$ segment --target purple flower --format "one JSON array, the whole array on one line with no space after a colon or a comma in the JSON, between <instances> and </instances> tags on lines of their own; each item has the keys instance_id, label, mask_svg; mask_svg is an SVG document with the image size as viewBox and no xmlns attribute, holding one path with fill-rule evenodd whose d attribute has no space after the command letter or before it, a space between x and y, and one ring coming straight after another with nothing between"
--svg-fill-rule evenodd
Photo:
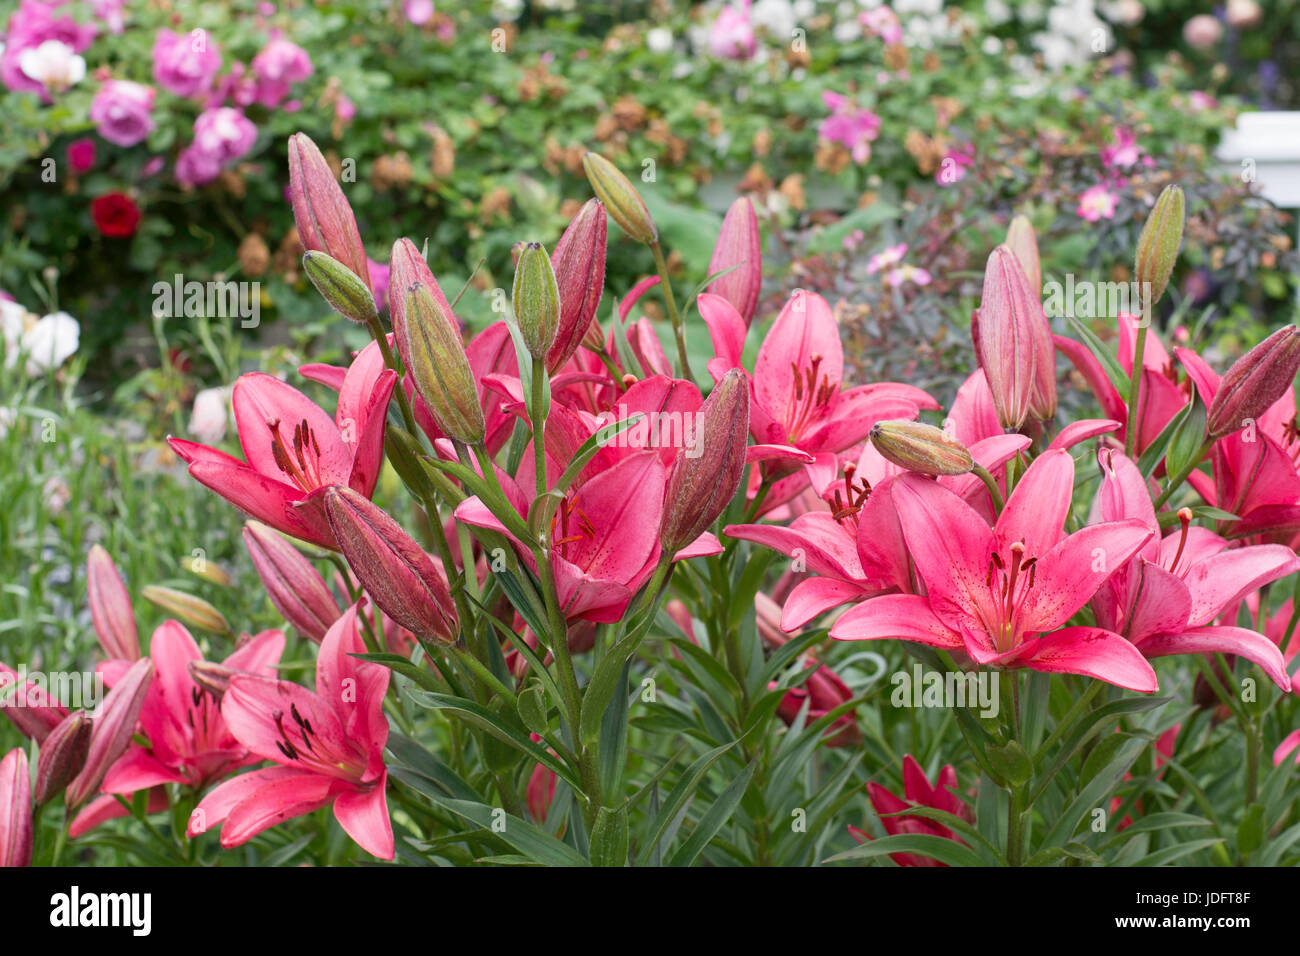
<instances>
[{"instance_id":1,"label":"purple flower","mask_svg":"<svg viewBox=\"0 0 1300 956\"><path fill-rule=\"evenodd\" d=\"M9 90L45 93L45 85L24 73L20 63L24 52L38 48L47 41L58 41L68 47L74 54L82 52L93 41L96 31L95 26L80 24L71 17L56 18L54 14L58 3L38 0L24 0L11 16L5 34L5 46L0 61L0 79Z\"/></svg>"},{"instance_id":2,"label":"purple flower","mask_svg":"<svg viewBox=\"0 0 1300 956\"><path fill-rule=\"evenodd\" d=\"M208 101L209 108L217 108L229 101L237 107L244 108L258 101L259 86L257 77L249 72L245 64L234 60L227 74L218 80Z\"/></svg>"},{"instance_id":3,"label":"purple flower","mask_svg":"<svg viewBox=\"0 0 1300 956\"><path fill-rule=\"evenodd\" d=\"M433 0L403 0L403 10L408 21L414 25L419 26L426 24L433 18L435 11Z\"/></svg>"},{"instance_id":4,"label":"purple flower","mask_svg":"<svg viewBox=\"0 0 1300 956\"><path fill-rule=\"evenodd\" d=\"M199 30L183 35L167 29L159 29L153 50L154 77L163 88L178 96L191 97L203 93L209 88L221 65L221 55L206 33Z\"/></svg>"},{"instance_id":5,"label":"purple flower","mask_svg":"<svg viewBox=\"0 0 1300 956\"><path fill-rule=\"evenodd\" d=\"M92 101L89 112L89 119L96 124L99 135L106 140L119 146L130 147L142 142L155 127L151 116L155 95L154 89L146 85L124 80L107 80L102 85Z\"/></svg>"},{"instance_id":6,"label":"purple flower","mask_svg":"<svg viewBox=\"0 0 1300 956\"><path fill-rule=\"evenodd\" d=\"M113 35L120 35L125 29L125 10L126 0L91 0L91 5L94 16L105 24Z\"/></svg>"},{"instance_id":7,"label":"purple flower","mask_svg":"<svg viewBox=\"0 0 1300 956\"><path fill-rule=\"evenodd\" d=\"M717 57L741 60L747 60L753 57L756 51L756 42L750 12L751 0L742 0L739 6L729 3L723 7L710 28L708 42L712 54Z\"/></svg>"},{"instance_id":8,"label":"purple flower","mask_svg":"<svg viewBox=\"0 0 1300 956\"><path fill-rule=\"evenodd\" d=\"M94 167L96 160L97 150L95 142L92 138L86 137L75 140L67 146L67 161L76 173L84 174Z\"/></svg>"},{"instance_id":9,"label":"purple flower","mask_svg":"<svg viewBox=\"0 0 1300 956\"><path fill-rule=\"evenodd\" d=\"M859 107L843 95L825 90L822 95L824 104L832 111L831 115L822 121L818 131L820 137L830 141L840 143L850 150L853 160L859 164L865 164L870 158L872 141L879 135L881 120L877 115L868 110Z\"/></svg>"},{"instance_id":10,"label":"purple flower","mask_svg":"<svg viewBox=\"0 0 1300 956\"><path fill-rule=\"evenodd\" d=\"M378 309L382 312L387 308L388 303L387 298L390 281L390 265L378 262L367 257L369 274L375 301Z\"/></svg>"},{"instance_id":11,"label":"purple flower","mask_svg":"<svg viewBox=\"0 0 1300 956\"><path fill-rule=\"evenodd\" d=\"M249 152L255 143L257 132L256 126L239 110L231 107L207 108L194 122L194 141L179 153L176 168L176 178L185 185L201 185L216 179L222 167L241 158Z\"/></svg>"},{"instance_id":12,"label":"purple flower","mask_svg":"<svg viewBox=\"0 0 1300 956\"><path fill-rule=\"evenodd\" d=\"M312 76L314 68L307 51L288 40L281 37L274 37L252 60L252 68L258 79L258 102L269 108L275 108L288 96L291 85Z\"/></svg>"}]
</instances>

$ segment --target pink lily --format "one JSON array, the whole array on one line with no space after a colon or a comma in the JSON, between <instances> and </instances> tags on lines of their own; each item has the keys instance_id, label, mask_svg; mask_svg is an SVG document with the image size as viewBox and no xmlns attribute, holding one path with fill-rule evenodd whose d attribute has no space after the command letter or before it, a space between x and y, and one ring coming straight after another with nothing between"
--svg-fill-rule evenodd
<instances>
[{"instance_id":1,"label":"pink lily","mask_svg":"<svg viewBox=\"0 0 1300 956\"><path fill-rule=\"evenodd\" d=\"M324 514L323 494L332 484L346 485L369 498L381 471L385 417L396 374L387 368L372 377L367 367L354 365L342 383L336 416L331 417L296 389L265 373L243 374L234 386L232 401L245 463L214 448L170 437L170 446L188 463L190 475L253 517L295 537L326 548L336 546Z\"/></svg>"},{"instance_id":2,"label":"pink lily","mask_svg":"<svg viewBox=\"0 0 1300 956\"><path fill-rule=\"evenodd\" d=\"M928 595L887 595L866 600L846 613L832 626L831 637L846 640L901 639L967 654L982 666L1023 667L1050 673L1078 673L1144 693L1158 689L1155 674L1142 654L1121 636L1102 627L1064 625L1153 535L1141 522L1128 520L1093 525L1067 536L1062 531L1073 491L1074 462L1064 450L1046 451L1028 468L992 529L978 513L950 491L917 476L907 475L894 481L893 494L906 543Z\"/></svg>"},{"instance_id":3,"label":"pink lily","mask_svg":"<svg viewBox=\"0 0 1300 956\"><path fill-rule=\"evenodd\" d=\"M43 686L23 678L19 672L0 662L0 713L9 719L23 735L42 744L48 734L68 716L69 710L49 694Z\"/></svg>"},{"instance_id":4,"label":"pink lily","mask_svg":"<svg viewBox=\"0 0 1300 956\"><path fill-rule=\"evenodd\" d=\"M900 798L879 784L869 782L867 789L872 805L888 835L933 835L965 844L950 828L935 820L905 813L913 807L924 807L942 811L970 821L970 810L956 794L957 781L953 765L944 765L933 785L916 760L910 754L904 756L903 767L904 798ZM891 857L899 866L918 867L942 867L947 865L937 860L911 853L891 853ZM872 839L860 829L850 826L850 833L860 844Z\"/></svg>"},{"instance_id":5,"label":"pink lily","mask_svg":"<svg viewBox=\"0 0 1300 956\"><path fill-rule=\"evenodd\" d=\"M1191 511L1179 511L1181 527L1162 538L1145 479L1131 460L1117 453L1103 454L1104 477L1094 509L1103 521L1137 520L1153 534L1144 547L1094 595L1091 603L1100 626L1123 635L1147 658L1194 653L1221 653L1239 655L1257 663L1283 690L1291 687L1282 656L1274 642L1260 633L1243 628L1212 623L1226 609L1263 585L1300 570L1300 561L1290 549L1277 544L1230 548L1228 541L1208 529L1191 526Z\"/></svg>"},{"instance_id":6,"label":"pink lily","mask_svg":"<svg viewBox=\"0 0 1300 956\"><path fill-rule=\"evenodd\" d=\"M669 469L657 451L641 451L622 458L607 469L570 488L559 507L550 530L550 557L561 606L568 620L617 621L638 589L648 580L661 554L658 533ZM502 523L476 496L459 504L454 516L466 524L509 533ZM722 546L707 532L676 554L676 560L720 552ZM507 474L499 474L504 490L522 517L526 514L530 497ZM537 569L531 550L515 542L521 559L535 574ZM521 468L518 476L524 487L532 487L532 468ZM525 453L525 464L532 458Z\"/></svg>"},{"instance_id":7,"label":"pink lily","mask_svg":"<svg viewBox=\"0 0 1300 956\"><path fill-rule=\"evenodd\" d=\"M106 794L126 794L166 783L177 783L200 789L259 759L234 738L221 715L220 702L193 681L189 664L205 659L187 628L175 621L167 621L154 632L148 652L156 667L156 677L149 690L139 720L148 745L133 742L124 755L111 767L102 786ZM237 671L272 678L285 645L284 633L271 629L252 638L224 660L223 665Z\"/></svg>"},{"instance_id":8,"label":"pink lily","mask_svg":"<svg viewBox=\"0 0 1300 956\"><path fill-rule=\"evenodd\" d=\"M1137 421L1136 449L1141 452L1149 446L1173 417L1186 405L1190 395L1188 381L1179 382L1175 362L1156 335L1149 329L1144 349L1141 400ZM1117 433L1121 441L1125 441L1128 416L1127 399L1113 384L1099 361L1085 345L1065 336L1053 335L1053 341L1057 349L1065 354L1083 376L1101 405L1104 416L1123 424ZM1131 314L1121 312L1118 316L1119 334L1118 359L1126 374L1132 376L1139 318Z\"/></svg>"},{"instance_id":9,"label":"pink lily","mask_svg":"<svg viewBox=\"0 0 1300 956\"><path fill-rule=\"evenodd\" d=\"M33 809L30 774L26 752L19 747L9 751L0 761L0 868L30 866L33 850Z\"/></svg>"},{"instance_id":10,"label":"pink lily","mask_svg":"<svg viewBox=\"0 0 1300 956\"><path fill-rule=\"evenodd\" d=\"M390 731L382 709L390 674L388 668L352 657L366 650L357 625L358 605L352 605L328 631L319 649L315 693L293 683L259 676L236 675L222 699L221 713L233 737L253 754L277 765L231 778L212 790L197 806L189 826L190 837L220 825L222 847L239 846L271 826L331 804L339 824L364 850L381 859L393 859L394 841L386 800L387 772L382 755Z\"/></svg>"}]
</instances>

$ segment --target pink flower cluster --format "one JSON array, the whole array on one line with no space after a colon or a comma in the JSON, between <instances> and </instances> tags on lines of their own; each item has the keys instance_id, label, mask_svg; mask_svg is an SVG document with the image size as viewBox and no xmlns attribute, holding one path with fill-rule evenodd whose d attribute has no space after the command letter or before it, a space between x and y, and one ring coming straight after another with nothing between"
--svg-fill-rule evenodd
<instances>
[{"instance_id":1,"label":"pink flower cluster","mask_svg":"<svg viewBox=\"0 0 1300 956\"><path fill-rule=\"evenodd\" d=\"M822 95L823 102L832 114L824 119L818 129L819 136L827 141L839 143L848 148L854 161L860 165L869 161L871 154L871 143L878 137L881 126L881 119L869 110L860 107L845 95L825 90Z\"/></svg>"},{"instance_id":2,"label":"pink flower cluster","mask_svg":"<svg viewBox=\"0 0 1300 956\"><path fill-rule=\"evenodd\" d=\"M22 0L18 8L11 16L5 34L5 42L0 61L0 79L9 90L46 94L46 84L32 77L23 67L24 55L36 51L48 43L60 45L65 54L79 54L91 45L97 32L94 25L80 23L71 16L56 16L59 0Z\"/></svg>"}]
</instances>

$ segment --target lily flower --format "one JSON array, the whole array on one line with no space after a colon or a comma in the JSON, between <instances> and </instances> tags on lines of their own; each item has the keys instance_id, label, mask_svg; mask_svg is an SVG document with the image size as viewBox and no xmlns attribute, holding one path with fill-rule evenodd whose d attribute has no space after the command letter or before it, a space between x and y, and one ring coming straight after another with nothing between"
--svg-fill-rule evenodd
<instances>
[{"instance_id":1,"label":"lily flower","mask_svg":"<svg viewBox=\"0 0 1300 956\"><path fill-rule=\"evenodd\" d=\"M385 795L387 773L382 754L390 731L382 708L390 677L388 668L352 656L366 651L357 623L358 605L353 605L331 626L320 647L314 693L292 682L242 674L231 677L220 711L233 737L253 754L277 765L232 777L211 791L200 803L191 818L188 832L191 837L220 825L222 847L239 846L276 824L330 805L339 824L364 850L381 859L393 859L394 841Z\"/></svg>"},{"instance_id":2,"label":"lily flower","mask_svg":"<svg viewBox=\"0 0 1300 956\"><path fill-rule=\"evenodd\" d=\"M254 518L299 539L330 549L337 549L323 509L324 491L334 485L346 485L369 498L377 482L382 464L384 424L396 373L386 369L372 379L365 368L354 365L343 382L334 419L295 388L265 373L243 374L234 385L232 400L244 462L213 448L176 438L168 438L171 447L188 463L190 475Z\"/></svg>"},{"instance_id":3,"label":"lily flower","mask_svg":"<svg viewBox=\"0 0 1300 956\"><path fill-rule=\"evenodd\" d=\"M1085 675L1143 693L1158 689L1154 672L1139 650L1114 631L1094 626L1063 626L1153 535L1141 521L1127 520L1093 525L1066 536L1063 529L1073 490L1074 463L1066 450L1046 451L1027 469L993 528L958 496L930 480L907 474L893 482L893 496L907 546L927 593L887 595L868 599L844 614L831 629L831 637L844 640L901 639L967 654L979 665Z\"/></svg>"},{"instance_id":4,"label":"lily flower","mask_svg":"<svg viewBox=\"0 0 1300 956\"><path fill-rule=\"evenodd\" d=\"M165 783L178 783L199 789L259 760L232 735L221 714L220 701L194 681L189 664L205 660L188 629L176 621L167 621L154 632L148 651L156 672L138 719L148 745L135 741L109 770L102 787L106 794L129 794ZM285 645L285 635L275 629L258 634L225 659L223 665L236 671L273 677Z\"/></svg>"},{"instance_id":5,"label":"lily flower","mask_svg":"<svg viewBox=\"0 0 1300 956\"><path fill-rule=\"evenodd\" d=\"M1281 651L1267 636L1244 628L1213 623L1225 610L1262 586L1300 569L1300 561L1291 549L1275 543L1231 548L1228 541L1206 528L1191 526L1192 513L1187 508L1179 512L1180 526L1162 538L1145 479L1131 460L1113 452L1103 456L1104 477L1094 509L1103 521L1138 520L1151 531L1152 537L1121 571L1104 584L1091 601L1099 625L1125 636L1146 658L1195 653L1222 653L1242 656L1258 664L1281 689L1291 688Z\"/></svg>"},{"instance_id":6,"label":"lily flower","mask_svg":"<svg viewBox=\"0 0 1300 956\"><path fill-rule=\"evenodd\" d=\"M944 765L933 785L915 759L908 753L903 760L904 798L900 798L880 784L869 783L867 787L869 798L888 835L933 835L965 844L950 828L935 820L904 812L914 807L925 807L953 814L969 821L971 817L970 810L956 794L957 781L953 765ZM937 860L911 853L891 853L891 858L901 867L942 867L948 865ZM859 844L869 841L870 837L860 829L850 826L850 833Z\"/></svg>"}]
</instances>

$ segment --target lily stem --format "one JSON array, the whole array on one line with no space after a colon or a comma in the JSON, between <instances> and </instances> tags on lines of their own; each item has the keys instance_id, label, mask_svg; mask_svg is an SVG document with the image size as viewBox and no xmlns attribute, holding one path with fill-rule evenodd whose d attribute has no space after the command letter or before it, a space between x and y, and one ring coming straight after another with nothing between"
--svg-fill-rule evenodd
<instances>
[{"instance_id":1,"label":"lily stem","mask_svg":"<svg viewBox=\"0 0 1300 956\"><path fill-rule=\"evenodd\" d=\"M660 277L666 304L676 340L679 361L683 378L693 381L687 353L683 322L677 307L671 285L667 263L659 243L656 239L650 245Z\"/></svg>"}]
</instances>

